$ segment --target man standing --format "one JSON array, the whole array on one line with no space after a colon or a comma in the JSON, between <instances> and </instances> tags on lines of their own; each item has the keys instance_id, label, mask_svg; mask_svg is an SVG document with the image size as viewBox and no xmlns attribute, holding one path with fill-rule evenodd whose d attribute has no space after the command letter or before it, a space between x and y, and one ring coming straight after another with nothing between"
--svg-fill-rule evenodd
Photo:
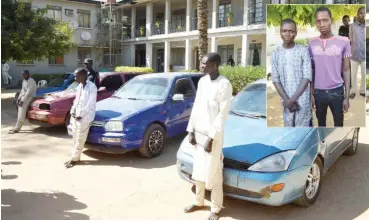
<instances>
[{"instance_id":1,"label":"man standing","mask_svg":"<svg viewBox=\"0 0 369 221\"><path fill-rule=\"evenodd\" d=\"M64 165L68 168L71 168L80 162L80 157L85 143L88 135L89 129L93 120L94 120L96 108L97 90L96 86L92 82L87 79L87 70L80 68L75 71L76 81L78 84L77 91L75 100L71 109L71 120L73 139L73 145L72 156L71 160L67 161Z\"/></svg>"},{"instance_id":2,"label":"man standing","mask_svg":"<svg viewBox=\"0 0 369 221\"><path fill-rule=\"evenodd\" d=\"M201 71L206 74L199 82L195 100L187 129L189 133L189 141L195 149L195 152L192 178L196 181L196 203L185 208L184 212L188 213L204 208L205 189L209 189L212 191L211 196L212 205L211 206L211 212L208 218L210 220L215 220L219 218L219 213L222 207L223 201L223 155L222 153L224 126L228 113L232 96L232 86L227 78L219 74L219 67L222 61L218 53L210 53L204 57L200 66Z\"/></svg>"},{"instance_id":3,"label":"man standing","mask_svg":"<svg viewBox=\"0 0 369 221\"><path fill-rule=\"evenodd\" d=\"M297 34L297 26L294 20L288 18L281 21L280 31L281 37L283 41L283 45L278 47L271 56L272 74L272 80L278 92L282 99L284 126L289 127L307 127L311 126L312 118L310 104L310 91L308 86L312 79L312 73L310 56L307 48L301 45L296 44L294 40Z\"/></svg>"},{"instance_id":4,"label":"man standing","mask_svg":"<svg viewBox=\"0 0 369 221\"><path fill-rule=\"evenodd\" d=\"M350 17L348 15L344 15L342 19L343 24L344 25L340 26L339 31L339 35L345 37L349 38L349 37Z\"/></svg>"},{"instance_id":5,"label":"man standing","mask_svg":"<svg viewBox=\"0 0 369 221\"><path fill-rule=\"evenodd\" d=\"M96 88L99 88L99 74L92 68L93 64L93 63L92 59L88 58L87 57L84 61L85 69L87 69L88 73L88 79L95 84Z\"/></svg>"},{"instance_id":6,"label":"man standing","mask_svg":"<svg viewBox=\"0 0 369 221\"><path fill-rule=\"evenodd\" d=\"M309 51L312 59L313 69L313 82L311 85L311 102L312 108L316 111L319 127L325 127L326 123L327 109L330 108L334 119L334 126L336 127L343 126L344 116L344 111L347 112L349 108L350 76L350 70L349 65L351 54L351 49L349 39L345 37L337 36L333 36L331 29L332 21L332 13L327 7L319 7L315 13L315 17L316 25L321 35L318 37L313 38L309 44Z\"/></svg>"},{"instance_id":7,"label":"man standing","mask_svg":"<svg viewBox=\"0 0 369 221\"><path fill-rule=\"evenodd\" d=\"M27 111L30 104L36 95L37 86L35 81L30 76L30 74L28 70L23 70L22 73L23 78L22 87L21 91L17 99L16 103L18 106L18 115L17 122L15 128L9 131L10 134L18 133L20 130L26 118Z\"/></svg>"},{"instance_id":8,"label":"man standing","mask_svg":"<svg viewBox=\"0 0 369 221\"><path fill-rule=\"evenodd\" d=\"M228 65L234 67L235 65L234 59L233 59L232 55L230 55L228 60L227 63Z\"/></svg>"},{"instance_id":9,"label":"man standing","mask_svg":"<svg viewBox=\"0 0 369 221\"><path fill-rule=\"evenodd\" d=\"M3 79L3 83L4 85L8 85L9 83L9 79L12 80L12 78L9 74L10 66L4 61L2 61L2 65L1 70Z\"/></svg>"},{"instance_id":10,"label":"man standing","mask_svg":"<svg viewBox=\"0 0 369 221\"><path fill-rule=\"evenodd\" d=\"M365 77L366 69L365 64L366 66L365 47L366 49L365 40L365 34L366 30L365 23L365 7L360 7L357 13L357 21L350 25L350 29L349 33L351 44L352 49L351 66L351 78L352 92L350 95L351 100L356 96L357 90L357 73L360 65L361 72L360 95L365 97Z\"/></svg>"}]
</instances>

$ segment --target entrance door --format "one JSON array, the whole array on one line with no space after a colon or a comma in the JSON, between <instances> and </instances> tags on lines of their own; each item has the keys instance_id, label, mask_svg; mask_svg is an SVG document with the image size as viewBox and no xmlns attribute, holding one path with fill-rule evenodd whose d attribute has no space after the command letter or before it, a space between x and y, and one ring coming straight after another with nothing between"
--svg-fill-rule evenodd
<instances>
[{"instance_id":1,"label":"entrance door","mask_svg":"<svg viewBox=\"0 0 369 221\"><path fill-rule=\"evenodd\" d=\"M157 72L159 73L164 72L164 49L158 49L157 52L158 53L157 56Z\"/></svg>"},{"instance_id":2,"label":"entrance door","mask_svg":"<svg viewBox=\"0 0 369 221\"><path fill-rule=\"evenodd\" d=\"M260 66L261 64L261 59L262 43L250 43L249 46L249 50L250 54L248 64L254 66Z\"/></svg>"}]
</instances>

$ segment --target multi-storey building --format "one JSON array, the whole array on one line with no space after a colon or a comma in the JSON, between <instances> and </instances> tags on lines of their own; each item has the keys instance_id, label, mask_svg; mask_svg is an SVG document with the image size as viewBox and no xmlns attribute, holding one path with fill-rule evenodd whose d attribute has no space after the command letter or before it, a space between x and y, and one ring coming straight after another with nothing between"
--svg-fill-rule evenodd
<instances>
[{"instance_id":1,"label":"multi-storey building","mask_svg":"<svg viewBox=\"0 0 369 221\"><path fill-rule=\"evenodd\" d=\"M167 71L172 64L174 70L189 69L194 69L199 66L197 47L199 34L197 30L197 0L122 0L116 8L121 8L124 16L128 17L129 23L126 27L123 45L123 65L148 66L159 72ZM265 66L266 32L265 20L266 16L266 4L343 4L366 3L362 0L208 0L208 19L209 27L208 32L209 42L208 51L217 52L221 55L224 64L232 56L236 64L247 65L260 65Z\"/></svg>"}]
</instances>

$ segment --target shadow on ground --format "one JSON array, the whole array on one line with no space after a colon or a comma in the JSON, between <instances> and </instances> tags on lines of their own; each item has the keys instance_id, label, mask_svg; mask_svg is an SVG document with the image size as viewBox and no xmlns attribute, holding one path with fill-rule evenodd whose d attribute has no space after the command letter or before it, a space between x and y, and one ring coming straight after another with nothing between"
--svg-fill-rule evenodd
<instances>
[{"instance_id":1,"label":"shadow on ground","mask_svg":"<svg viewBox=\"0 0 369 221\"><path fill-rule=\"evenodd\" d=\"M82 213L70 212L72 210L80 210L88 207L84 204L77 201L76 198L68 194L60 192L52 193L28 192L18 192L13 189L3 189L1 192L1 199L2 203L1 210L1 218L4 219L30 220L34 219L47 220L62 220L66 219L79 220L85 220L90 217Z\"/></svg>"},{"instance_id":2,"label":"shadow on ground","mask_svg":"<svg viewBox=\"0 0 369 221\"><path fill-rule=\"evenodd\" d=\"M240 200L236 200L225 196L224 205L224 209L222 213L222 217L231 217L235 219L270 219L268 220L278 219L321 220L329 219L330 220L348 220L356 218L369 209L369 186L368 188L369 178L369 148L369 144L359 144L358 153L354 156L341 156L339 160L333 165L328 173L323 179L321 192L316 202L313 206L306 208L297 206L293 204L277 207L266 206Z\"/></svg>"}]
</instances>

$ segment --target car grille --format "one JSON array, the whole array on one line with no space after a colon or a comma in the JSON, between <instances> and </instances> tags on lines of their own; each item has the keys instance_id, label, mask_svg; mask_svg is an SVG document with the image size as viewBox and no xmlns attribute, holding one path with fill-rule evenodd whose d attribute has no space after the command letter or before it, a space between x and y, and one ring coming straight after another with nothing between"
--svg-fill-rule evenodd
<instances>
[{"instance_id":1,"label":"car grille","mask_svg":"<svg viewBox=\"0 0 369 221\"><path fill-rule=\"evenodd\" d=\"M102 121L93 121L91 125L91 126L98 127L103 127L104 126L104 122Z\"/></svg>"},{"instance_id":2,"label":"car grille","mask_svg":"<svg viewBox=\"0 0 369 221\"><path fill-rule=\"evenodd\" d=\"M259 193L242 189L233 187L232 186L224 185L223 186L224 192L230 194L232 194L245 197L256 198L261 198L264 196L260 193Z\"/></svg>"},{"instance_id":3,"label":"car grille","mask_svg":"<svg viewBox=\"0 0 369 221\"><path fill-rule=\"evenodd\" d=\"M227 158L224 158L223 163L225 168L235 169L240 170L248 170L248 169L251 165L247 163L241 162Z\"/></svg>"}]
</instances>

